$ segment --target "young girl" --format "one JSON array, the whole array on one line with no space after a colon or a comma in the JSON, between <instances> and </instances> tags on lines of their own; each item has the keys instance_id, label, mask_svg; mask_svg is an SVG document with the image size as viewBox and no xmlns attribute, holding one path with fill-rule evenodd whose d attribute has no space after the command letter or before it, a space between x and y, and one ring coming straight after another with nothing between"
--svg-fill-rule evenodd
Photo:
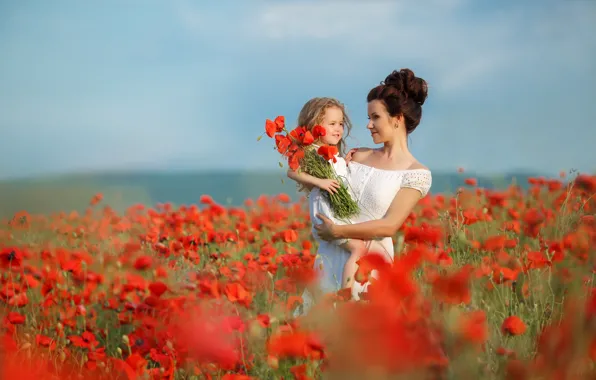
<instances>
[{"instance_id":1,"label":"young girl","mask_svg":"<svg viewBox=\"0 0 596 380\"><path fill-rule=\"evenodd\" d=\"M322 97L309 100L303 107L298 118L298 125L306 127L310 132L317 124L325 128L325 135L320 137L318 141L314 141L314 145L332 145L337 146L340 153L344 151L344 129L347 129L346 137L351 129L351 123L345 111L344 105L335 99ZM342 288L351 288L357 268L356 262L366 251L365 241L350 239L335 241L339 245L350 252L350 256L343 269L341 284ZM314 187L330 193L336 193L340 186L338 181L330 179L321 179L302 172L294 171L290 169L287 174L289 178L301 184L300 190L306 189L310 190ZM309 205L313 225L315 224L314 215L320 213L333 220L338 224L345 224L350 222L337 220L334 216L327 198L311 192L309 196ZM347 177L347 163L338 153L335 164L332 160L328 161L333 165L335 171L339 178ZM313 229L313 235L318 241L319 239Z\"/></svg>"}]
</instances>

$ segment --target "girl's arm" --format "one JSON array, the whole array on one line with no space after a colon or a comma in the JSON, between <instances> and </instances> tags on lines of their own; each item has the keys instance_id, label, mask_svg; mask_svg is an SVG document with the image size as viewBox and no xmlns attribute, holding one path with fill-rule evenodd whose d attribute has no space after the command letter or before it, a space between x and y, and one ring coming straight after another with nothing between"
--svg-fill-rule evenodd
<instances>
[{"instance_id":1,"label":"girl's arm","mask_svg":"<svg viewBox=\"0 0 596 380\"><path fill-rule=\"evenodd\" d=\"M302 171L298 172L288 168L287 174L288 178L289 178L301 184L310 190L314 187L319 187L320 183L320 179L306 173Z\"/></svg>"},{"instance_id":2,"label":"girl's arm","mask_svg":"<svg viewBox=\"0 0 596 380\"><path fill-rule=\"evenodd\" d=\"M331 193L336 193L340 186L339 182L335 180L331 179L323 179L315 177L304 172L297 172L290 169L287 172L287 176L291 179L300 183L310 190L314 187L317 187L323 190L327 191Z\"/></svg>"},{"instance_id":3,"label":"girl's arm","mask_svg":"<svg viewBox=\"0 0 596 380\"><path fill-rule=\"evenodd\" d=\"M324 222L314 226L320 238L327 240L344 239L350 238L352 239L369 240L386 237L391 237L395 235L409 215L419 200L428 192L431 182L430 171L422 181L416 178L417 182L405 183L395 196L385 216L380 219L355 224L337 225L323 215L316 215Z\"/></svg>"}]
</instances>

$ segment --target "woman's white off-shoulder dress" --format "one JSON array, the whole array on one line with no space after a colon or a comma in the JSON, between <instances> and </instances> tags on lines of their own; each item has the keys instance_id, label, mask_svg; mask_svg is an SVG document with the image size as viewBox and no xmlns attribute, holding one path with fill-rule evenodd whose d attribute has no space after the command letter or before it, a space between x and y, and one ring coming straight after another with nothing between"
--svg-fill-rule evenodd
<instances>
[{"instance_id":1,"label":"woman's white off-shoulder dress","mask_svg":"<svg viewBox=\"0 0 596 380\"><path fill-rule=\"evenodd\" d=\"M357 223L383 218L398 191L402 188L413 188L419 191L423 197L428 193L432 184L432 176L430 171L426 169L396 170L389 170L379 169L353 161L348 165L345 176L353 197L357 200L361 210L360 214L348 222ZM340 288L343 268L350 254L338 245L341 241L328 242L319 239L313 229L313 237L318 240L319 245L315 262L315 269L319 272L320 278L319 286L324 293L337 292ZM315 215L320 213L328 217L338 224L345 224L346 222L335 219L320 189L316 188L311 191L309 198L310 218L316 223L322 223ZM385 237L380 242L385 252L392 261L394 256L394 249L392 237ZM367 284L361 285L355 281L352 291L354 298L359 299L358 294L366 290ZM312 304L312 299L307 290L303 295L305 312Z\"/></svg>"}]
</instances>

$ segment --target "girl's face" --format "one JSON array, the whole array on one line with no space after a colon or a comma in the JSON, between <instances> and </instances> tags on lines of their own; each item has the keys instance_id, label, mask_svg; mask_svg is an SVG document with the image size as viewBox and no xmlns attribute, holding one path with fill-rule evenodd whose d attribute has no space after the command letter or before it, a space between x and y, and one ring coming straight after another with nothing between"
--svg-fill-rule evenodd
<instances>
[{"instance_id":1,"label":"girl's face","mask_svg":"<svg viewBox=\"0 0 596 380\"><path fill-rule=\"evenodd\" d=\"M343 112L340 108L336 107L331 107L326 109L324 117L322 122L320 125L324 128L326 132L325 136L322 136L320 139L323 144L330 145L337 145L343 137L344 129L344 117Z\"/></svg>"}]
</instances>

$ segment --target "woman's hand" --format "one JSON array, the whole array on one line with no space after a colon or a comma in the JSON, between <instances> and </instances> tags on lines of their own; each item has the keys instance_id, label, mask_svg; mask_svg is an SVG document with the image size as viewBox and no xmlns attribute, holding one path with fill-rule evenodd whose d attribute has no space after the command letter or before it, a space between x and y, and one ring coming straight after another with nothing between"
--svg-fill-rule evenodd
<instances>
[{"instance_id":1,"label":"woman's hand","mask_svg":"<svg viewBox=\"0 0 596 380\"><path fill-rule=\"evenodd\" d=\"M317 187L330 193L333 194L337 193L340 187L340 183L336 180L330 179L318 179L317 182Z\"/></svg>"},{"instance_id":2,"label":"woman's hand","mask_svg":"<svg viewBox=\"0 0 596 380\"><path fill-rule=\"evenodd\" d=\"M316 218L317 217L322 220L322 224L315 224L314 227L318 235L322 240L329 241L337 239L335 228L336 226L330 219L321 214L316 214Z\"/></svg>"}]
</instances>

